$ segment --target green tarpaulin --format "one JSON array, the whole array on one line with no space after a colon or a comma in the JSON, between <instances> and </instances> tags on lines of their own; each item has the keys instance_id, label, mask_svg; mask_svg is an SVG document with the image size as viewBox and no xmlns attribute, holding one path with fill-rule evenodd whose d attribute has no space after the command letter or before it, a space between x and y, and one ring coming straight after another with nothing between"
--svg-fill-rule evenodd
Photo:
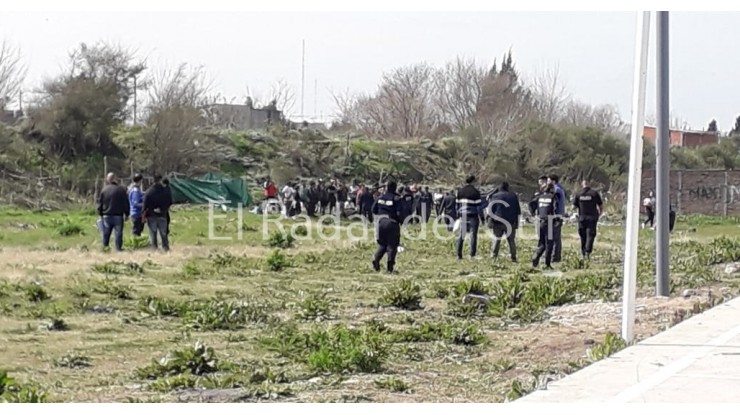
<instances>
[{"instance_id":1,"label":"green tarpaulin","mask_svg":"<svg viewBox=\"0 0 740 415\"><path fill-rule=\"evenodd\" d=\"M246 207L251 203L251 197L247 188L245 181L239 178L233 178L214 173L209 173L200 178L194 179L173 178L169 179L174 203L207 204L212 202L226 205L233 208L237 208L240 204Z\"/></svg>"}]
</instances>

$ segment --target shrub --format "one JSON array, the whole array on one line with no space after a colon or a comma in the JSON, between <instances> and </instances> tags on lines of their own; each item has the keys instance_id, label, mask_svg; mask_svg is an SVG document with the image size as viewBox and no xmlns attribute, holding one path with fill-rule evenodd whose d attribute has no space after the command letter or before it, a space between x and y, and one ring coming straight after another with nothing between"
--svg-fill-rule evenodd
<instances>
[{"instance_id":1,"label":"shrub","mask_svg":"<svg viewBox=\"0 0 740 415\"><path fill-rule=\"evenodd\" d=\"M327 294L323 292L319 294L313 294L305 298L297 304L298 310L296 317L301 320L318 321L326 320L331 318L331 312L333 305L333 301L327 298Z\"/></svg>"},{"instance_id":2,"label":"shrub","mask_svg":"<svg viewBox=\"0 0 740 415\"><path fill-rule=\"evenodd\" d=\"M267 240L267 244L269 247L287 249L292 247L295 240L293 236L289 233L285 233L275 230L277 231L272 232Z\"/></svg>"},{"instance_id":3,"label":"shrub","mask_svg":"<svg viewBox=\"0 0 740 415\"><path fill-rule=\"evenodd\" d=\"M290 263L288 259L281 251L276 249L266 258L265 262L269 270L276 272L280 271L290 266Z\"/></svg>"},{"instance_id":4,"label":"shrub","mask_svg":"<svg viewBox=\"0 0 740 415\"><path fill-rule=\"evenodd\" d=\"M40 284L36 283L33 283L26 285L24 289L25 295L28 300L32 302L41 302L50 299L51 297L44 288Z\"/></svg>"},{"instance_id":5,"label":"shrub","mask_svg":"<svg viewBox=\"0 0 740 415\"><path fill-rule=\"evenodd\" d=\"M204 345L201 341L197 341L194 346L190 346L180 350L175 350L171 352L166 356L158 361L154 361L148 366L136 370L139 377L146 379L154 379L188 373L196 376L200 376L218 371L218 360L213 349Z\"/></svg>"},{"instance_id":6,"label":"shrub","mask_svg":"<svg viewBox=\"0 0 740 415\"><path fill-rule=\"evenodd\" d=\"M402 309L411 310L416 310L421 309L421 302L422 298L421 293L421 287L409 279L402 279L391 287L386 289L380 300L380 303L386 305Z\"/></svg>"}]
</instances>

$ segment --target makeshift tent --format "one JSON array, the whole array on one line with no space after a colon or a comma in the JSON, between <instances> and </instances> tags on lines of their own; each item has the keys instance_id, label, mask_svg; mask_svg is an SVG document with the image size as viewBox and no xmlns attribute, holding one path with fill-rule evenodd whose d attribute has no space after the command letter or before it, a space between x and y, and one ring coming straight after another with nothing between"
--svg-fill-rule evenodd
<instances>
[{"instance_id":1,"label":"makeshift tent","mask_svg":"<svg viewBox=\"0 0 740 415\"><path fill-rule=\"evenodd\" d=\"M234 178L215 173L208 173L202 177L193 179L177 178L170 178L170 185L173 199L173 203L208 204L211 203L221 204L229 207L236 208L240 205L247 206L251 203L251 197L246 184L244 180L240 178Z\"/></svg>"}]
</instances>

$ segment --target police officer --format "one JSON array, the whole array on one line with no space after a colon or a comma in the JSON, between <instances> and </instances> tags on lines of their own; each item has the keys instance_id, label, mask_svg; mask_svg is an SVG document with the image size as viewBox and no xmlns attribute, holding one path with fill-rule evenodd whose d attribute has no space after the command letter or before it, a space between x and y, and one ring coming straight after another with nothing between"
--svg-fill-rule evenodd
<instances>
[{"instance_id":1,"label":"police officer","mask_svg":"<svg viewBox=\"0 0 740 415\"><path fill-rule=\"evenodd\" d=\"M430 193L428 185L427 187L426 185L419 195L419 200L420 204L417 210L417 215L421 216L423 222L427 223L431 216L433 204L433 195Z\"/></svg>"},{"instance_id":2,"label":"police officer","mask_svg":"<svg viewBox=\"0 0 740 415\"><path fill-rule=\"evenodd\" d=\"M375 200L374 194L376 190L367 185L364 189L359 199L359 203L362 214L367 220L371 224L373 221L373 215L372 211Z\"/></svg>"},{"instance_id":3,"label":"police officer","mask_svg":"<svg viewBox=\"0 0 740 415\"><path fill-rule=\"evenodd\" d=\"M589 259L592 252L595 239L597 232L597 226L598 220L602 213L603 202L599 193L591 188L590 182L587 178L582 181L582 190L575 195L573 204L578 213L578 231L581 242L581 251L584 259Z\"/></svg>"},{"instance_id":4,"label":"police officer","mask_svg":"<svg viewBox=\"0 0 740 415\"><path fill-rule=\"evenodd\" d=\"M544 252L545 255L545 269L551 269L554 241L552 229L553 220L557 210L557 199L552 184L545 184L541 190L529 204L529 208L531 215L536 217L536 225L538 229L539 239L536 252L532 262L533 267L537 267Z\"/></svg>"},{"instance_id":5,"label":"police officer","mask_svg":"<svg viewBox=\"0 0 740 415\"><path fill-rule=\"evenodd\" d=\"M561 262L562 250L562 236L563 216L565 215L566 195L565 191L559 182L559 176L555 174L550 174L548 177L548 184L552 184L554 193L557 201L557 207L552 225L553 225L553 262Z\"/></svg>"},{"instance_id":6,"label":"police officer","mask_svg":"<svg viewBox=\"0 0 740 415\"><path fill-rule=\"evenodd\" d=\"M401 194L402 202L402 214L403 218L402 222L407 218L413 215L414 213L415 195L409 187L402 187L399 193Z\"/></svg>"},{"instance_id":7,"label":"police officer","mask_svg":"<svg viewBox=\"0 0 740 415\"><path fill-rule=\"evenodd\" d=\"M394 181L390 181L387 185L386 192L378 198L373 206L372 210L377 220L377 238L378 248L373 258L372 263L373 268L376 272L380 271L380 261L387 252L387 270L389 273L393 272L398 248L400 244L401 225L407 217L403 215L410 207L406 208L403 198L396 193L397 185Z\"/></svg>"},{"instance_id":8,"label":"police officer","mask_svg":"<svg viewBox=\"0 0 740 415\"><path fill-rule=\"evenodd\" d=\"M457 255L458 259L462 259L463 255L463 247L466 235L470 233L470 252L471 258L475 258L477 251L477 239L480 222L485 219L485 214L482 197L480 192L474 185L476 181L476 177L471 175L466 180L466 185L458 190L456 202L458 216L461 220L457 245Z\"/></svg>"}]
</instances>

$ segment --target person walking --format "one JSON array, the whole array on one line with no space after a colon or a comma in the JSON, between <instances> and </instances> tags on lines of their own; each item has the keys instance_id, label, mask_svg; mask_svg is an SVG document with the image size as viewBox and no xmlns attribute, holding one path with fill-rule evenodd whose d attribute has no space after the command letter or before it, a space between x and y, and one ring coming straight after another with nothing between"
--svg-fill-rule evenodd
<instances>
[{"instance_id":1,"label":"person walking","mask_svg":"<svg viewBox=\"0 0 740 415\"><path fill-rule=\"evenodd\" d=\"M651 190L647 197L643 200L643 204L647 218L642 224L642 229L649 225L651 229L654 227L655 211L656 198L655 198L654 194Z\"/></svg>"},{"instance_id":2,"label":"person walking","mask_svg":"<svg viewBox=\"0 0 740 415\"><path fill-rule=\"evenodd\" d=\"M532 266L536 268L538 266L543 254L545 255L545 269L552 269L551 263L553 254L554 236L552 231L554 218L557 207L558 200L555 194L554 186L551 184L545 184L541 190L529 204L530 214L536 218L535 222L538 230L538 245L534 256L532 260Z\"/></svg>"},{"instance_id":3,"label":"person walking","mask_svg":"<svg viewBox=\"0 0 740 415\"><path fill-rule=\"evenodd\" d=\"M553 244L553 257L552 261L555 263L561 262L562 252L562 234L563 218L565 214L566 194L559 182L559 176L555 174L550 174L548 177L548 184L551 184L557 201L557 208L552 222Z\"/></svg>"},{"instance_id":4,"label":"person walking","mask_svg":"<svg viewBox=\"0 0 740 415\"><path fill-rule=\"evenodd\" d=\"M406 206L401 196L396 193L397 189L397 184L393 181L389 181L386 187L386 192L378 198L373 206L372 211L376 218L377 228L377 241L378 247L373 257L372 264L373 269L377 272L381 270L380 262L387 253L387 272L392 273L395 268L396 257L400 243L401 225L406 219L406 211L409 210Z\"/></svg>"},{"instance_id":5,"label":"person walking","mask_svg":"<svg viewBox=\"0 0 740 415\"><path fill-rule=\"evenodd\" d=\"M581 251L583 259L588 260L593 252L593 248L597 232L598 221L603 211L603 202L600 194L591 188L591 182L587 179L582 180L582 190L575 195L573 204L578 213L578 231L581 243Z\"/></svg>"},{"instance_id":6,"label":"person walking","mask_svg":"<svg viewBox=\"0 0 740 415\"><path fill-rule=\"evenodd\" d=\"M494 237L491 254L491 258L497 258L502 240L505 236L509 247L511 262L517 262L516 234L519 224L519 220L521 213L521 209L519 199L517 195L510 191L510 187L508 182L503 182L498 190L489 197L489 209L491 226Z\"/></svg>"},{"instance_id":7,"label":"person walking","mask_svg":"<svg viewBox=\"0 0 740 415\"><path fill-rule=\"evenodd\" d=\"M472 175L466 179L466 185L458 190L456 202L458 217L460 221L459 234L457 241L457 257L460 261L463 257L463 249L466 236L470 233L470 254L471 258L475 258L477 253L478 232L480 223L484 216L480 191L474 185L476 182L476 177Z\"/></svg>"}]
</instances>

